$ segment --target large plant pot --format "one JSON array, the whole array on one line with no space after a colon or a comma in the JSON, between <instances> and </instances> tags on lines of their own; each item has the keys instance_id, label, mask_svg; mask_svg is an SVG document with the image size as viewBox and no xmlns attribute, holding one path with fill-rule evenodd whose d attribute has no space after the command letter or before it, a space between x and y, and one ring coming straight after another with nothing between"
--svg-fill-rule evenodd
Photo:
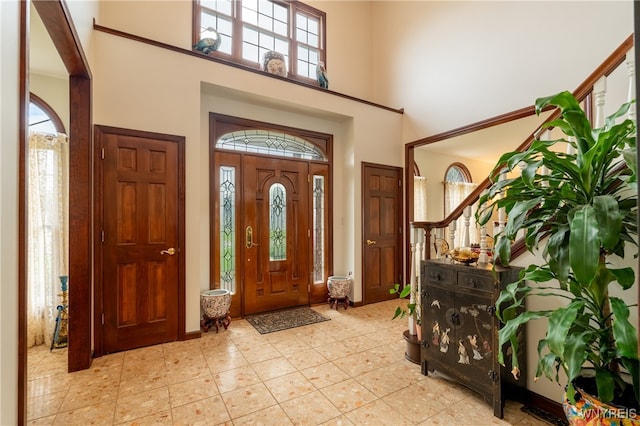
<instances>
[{"instance_id":1,"label":"large plant pot","mask_svg":"<svg viewBox=\"0 0 640 426\"><path fill-rule=\"evenodd\" d=\"M596 398L583 391L578 389L576 396L576 404L572 404L567 398L565 393L563 403L563 409L569 423L576 426L640 426L640 412L634 408L631 409L603 403Z\"/></svg>"},{"instance_id":2,"label":"large plant pot","mask_svg":"<svg viewBox=\"0 0 640 426\"><path fill-rule=\"evenodd\" d=\"M346 310L349 304L349 296L352 284L352 280L350 276L330 276L327 281L328 297L328 301L331 307L335 306L337 311L339 304L342 304Z\"/></svg>"},{"instance_id":3,"label":"large plant pot","mask_svg":"<svg viewBox=\"0 0 640 426\"><path fill-rule=\"evenodd\" d=\"M201 329L206 332L214 325L217 333L221 324L226 330L231 321L229 313L231 302L231 294L229 290L225 289L214 289L201 292L200 297L203 314L201 321Z\"/></svg>"},{"instance_id":4,"label":"large plant pot","mask_svg":"<svg viewBox=\"0 0 640 426\"><path fill-rule=\"evenodd\" d=\"M404 339L406 342L406 347L405 358L411 362L419 365L421 362L421 342L416 335L411 335L409 330L405 330L403 334Z\"/></svg>"}]
</instances>

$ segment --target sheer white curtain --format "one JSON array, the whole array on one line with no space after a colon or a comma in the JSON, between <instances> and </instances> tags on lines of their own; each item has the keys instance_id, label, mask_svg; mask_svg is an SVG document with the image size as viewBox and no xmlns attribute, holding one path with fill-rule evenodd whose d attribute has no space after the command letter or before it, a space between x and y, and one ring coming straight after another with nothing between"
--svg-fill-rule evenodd
<instances>
[{"instance_id":1,"label":"sheer white curtain","mask_svg":"<svg viewBox=\"0 0 640 426\"><path fill-rule=\"evenodd\" d=\"M427 181L426 177L418 176L414 176L414 222L427 222Z\"/></svg>"},{"instance_id":2,"label":"sheer white curtain","mask_svg":"<svg viewBox=\"0 0 640 426\"><path fill-rule=\"evenodd\" d=\"M445 182L445 217L452 211L461 204L461 203L478 185L474 183L458 182ZM456 230L453 248L463 247L464 241L464 217L460 216L456 222ZM478 243L477 238L477 234L475 231L475 221L472 216L470 223L470 243Z\"/></svg>"},{"instance_id":3,"label":"sheer white curtain","mask_svg":"<svg viewBox=\"0 0 640 426\"><path fill-rule=\"evenodd\" d=\"M41 344L50 345L55 327L56 309L61 300L59 296L61 289L59 276L68 274L68 137L63 134L50 134L31 131L29 140L28 169L28 291L28 304L27 339L28 347Z\"/></svg>"}]
</instances>

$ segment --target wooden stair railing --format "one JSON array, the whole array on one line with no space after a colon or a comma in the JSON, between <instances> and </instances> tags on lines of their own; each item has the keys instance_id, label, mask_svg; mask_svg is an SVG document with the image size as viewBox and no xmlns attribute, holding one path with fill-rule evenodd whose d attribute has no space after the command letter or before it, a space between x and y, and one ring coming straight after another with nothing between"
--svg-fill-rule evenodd
<instances>
[{"instance_id":1,"label":"wooden stair railing","mask_svg":"<svg viewBox=\"0 0 640 426\"><path fill-rule=\"evenodd\" d=\"M626 59L629 69L629 86L628 99L635 98L635 75L634 64L629 53L633 46L633 33L597 68L578 87L573 93L578 101L584 101L585 110L593 123L594 119L593 102L594 86L598 85L602 78L609 77ZM413 211L413 164L414 160L412 147L424 145L500 124L513 120L535 114L534 106L530 106L480 122L409 143L405 147L405 170L409 195L407 199L407 211ZM491 186L491 177L487 177L446 217L439 221L417 222L410 222L411 218L407 220L406 228L407 232L412 227L424 233L418 238L418 258L427 259L431 258L432 242L435 230L447 228L455 221L462 216L466 208L475 205L483 192ZM552 111L548 118L531 133L514 151L525 151L541 134L545 124L559 117L560 113L557 109ZM526 252L526 247L522 238L514 242L512 249L512 259L517 257ZM604 104L596 100L597 108ZM413 243L412 251L416 250Z\"/></svg>"}]
</instances>

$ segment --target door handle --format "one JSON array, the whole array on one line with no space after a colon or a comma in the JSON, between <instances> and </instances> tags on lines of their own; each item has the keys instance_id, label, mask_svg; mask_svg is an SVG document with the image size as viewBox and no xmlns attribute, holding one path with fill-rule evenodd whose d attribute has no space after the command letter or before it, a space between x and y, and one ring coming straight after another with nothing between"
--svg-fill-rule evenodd
<instances>
[{"instance_id":1,"label":"door handle","mask_svg":"<svg viewBox=\"0 0 640 426\"><path fill-rule=\"evenodd\" d=\"M165 250L161 250L160 254L167 254L171 256L175 255L176 251L176 249L172 247L170 248Z\"/></svg>"},{"instance_id":2,"label":"door handle","mask_svg":"<svg viewBox=\"0 0 640 426\"><path fill-rule=\"evenodd\" d=\"M371 240L367 239L366 241L367 245L375 245L376 243L376 241L375 240Z\"/></svg>"},{"instance_id":3,"label":"door handle","mask_svg":"<svg viewBox=\"0 0 640 426\"><path fill-rule=\"evenodd\" d=\"M255 246L259 245L255 243L253 241L253 231L251 226L247 226L245 230L246 248L250 248L254 246Z\"/></svg>"}]
</instances>

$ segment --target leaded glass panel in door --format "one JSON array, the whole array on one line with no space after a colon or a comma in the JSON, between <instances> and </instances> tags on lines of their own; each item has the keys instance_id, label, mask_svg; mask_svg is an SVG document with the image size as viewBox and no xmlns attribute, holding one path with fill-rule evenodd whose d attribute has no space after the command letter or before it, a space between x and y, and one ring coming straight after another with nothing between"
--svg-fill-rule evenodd
<instances>
[{"instance_id":1,"label":"leaded glass panel in door","mask_svg":"<svg viewBox=\"0 0 640 426\"><path fill-rule=\"evenodd\" d=\"M287 231L286 227L287 223L286 218L286 189L281 183L274 183L269 190L269 205L270 229L269 238L270 260L275 261L286 260L286 237Z\"/></svg>"},{"instance_id":2,"label":"leaded glass panel in door","mask_svg":"<svg viewBox=\"0 0 640 426\"><path fill-rule=\"evenodd\" d=\"M236 207L235 203L236 197L236 172L235 167L220 166L220 185L219 189L220 197L220 281L220 287L235 293L236 281L236 262L235 253L236 231Z\"/></svg>"}]
</instances>

